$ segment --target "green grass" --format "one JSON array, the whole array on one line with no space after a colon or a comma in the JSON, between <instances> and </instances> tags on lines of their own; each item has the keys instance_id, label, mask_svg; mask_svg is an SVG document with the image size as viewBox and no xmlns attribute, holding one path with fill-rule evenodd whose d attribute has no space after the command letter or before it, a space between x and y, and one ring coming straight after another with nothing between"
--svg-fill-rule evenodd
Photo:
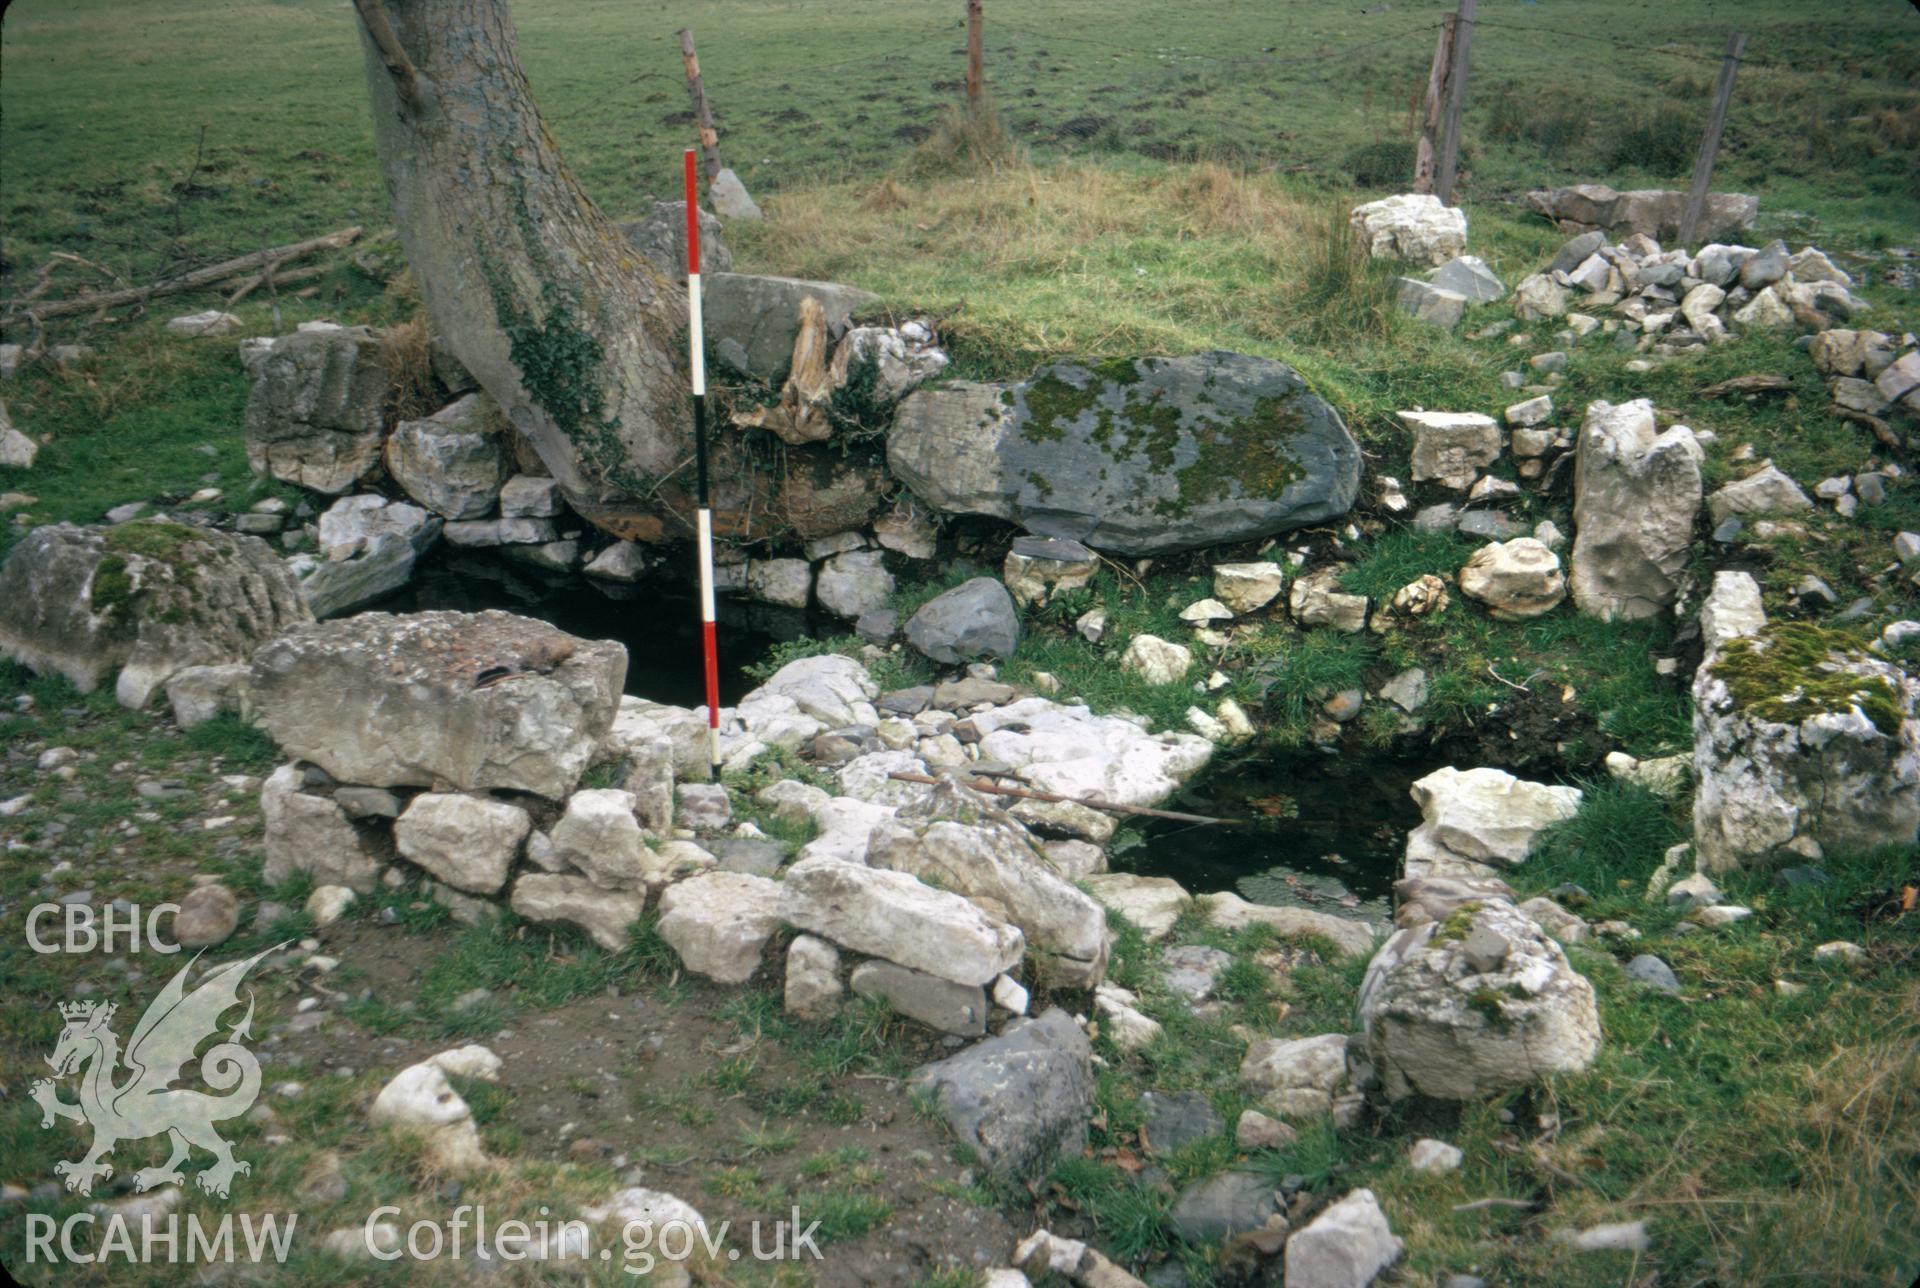
<instances>
[{"instance_id":1,"label":"green grass","mask_svg":"<svg viewBox=\"0 0 1920 1288\"><path fill-rule=\"evenodd\" d=\"M174 238L202 247L269 245L380 217L361 60L349 10L315 0L215 12L204 0L83 0L16 5L5 28L7 146L0 171L9 199L16 274L35 271L55 241L77 234L116 267L155 262ZM692 141L674 29L694 27L726 157L760 196L904 162L958 96L963 16L949 5L803 0L772 7L699 2L668 14L603 0L533 0L513 6L523 61L556 138L589 190L623 212L644 193L677 194L678 148ZM1347 181L1355 149L1408 139L1408 102L1423 88L1444 0L1415 0L1378 11L1333 5L1118 8L1076 0L1042 0L987 18L986 66L990 95L1010 136L1038 157L1214 159ZM1683 181L1692 153L1619 146L1667 130L1695 139L1727 28L1725 16L1686 6L1650 10L1630 0L1587 0L1582 5L1494 6L1475 35L1463 173L1469 198L1484 201L1541 182L1609 178L1622 188ZM1915 49L1911 15L1899 6L1844 0L1812 10L1791 0L1751 0L1739 14L1749 40L1719 165L1721 183L1766 191L1778 206L1859 227L1911 218ZM1596 124L1592 144L1618 152L1619 168L1601 175L1581 152L1513 126L1514 117L1564 118L1575 105Z\"/></svg>"},{"instance_id":2,"label":"green grass","mask_svg":"<svg viewBox=\"0 0 1920 1288\"><path fill-rule=\"evenodd\" d=\"M1667 848L1691 837L1686 800L1666 800L1639 786L1609 777L1580 782L1583 796L1577 816L1542 833L1525 870L1529 882L1549 887L1564 882L1577 882L1596 895L1625 891L1632 899L1645 890L1648 879L1664 859Z\"/></svg>"},{"instance_id":3,"label":"green grass","mask_svg":"<svg viewBox=\"0 0 1920 1288\"><path fill-rule=\"evenodd\" d=\"M470 1038L497 1031L508 1018L523 1008L546 1010L629 979L659 980L668 975L648 927L638 925L633 943L622 953L609 953L569 930L522 924L504 912L498 927L470 926L428 965L406 1006L380 996L348 998L340 1008L351 1020L377 1033L422 1030L434 1036ZM463 1010L454 1008L454 1001L479 987L491 990L495 996ZM398 892L396 907L419 901L417 892ZM662 942L658 948L671 955L672 950Z\"/></svg>"},{"instance_id":4,"label":"green grass","mask_svg":"<svg viewBox=\"0 0 1920 1288\"><path fill-rule=\"evenodd\" d=\"M1631 1258L1572 1254L1548 1235L1609 1221L1647 1219L1655 1250L1640 1268L1677 1281L1756 1282L1769 1276L1804 1283L1903 1283L1920 1261L1920 1240L1904 1216L1920 1192L1920 1138L1910 1120L1920 1096L1920 1003L1912 930L1883 916L1862 924L1862 906L1880 906L1920 872L1913 847L1828 859L1831 883L1778 890L1765 873L1727 878L1727 898L1755 908L1755 918L1729 930L1682 932L1679 912L1644 900L1645 877L1675 838L1684 807L1617 783L1589 782L1580 815L1548 833L1537 855L1507 875L1523 899L1570 880L1593 892L1583 916L1631 920L1643 939L1570 948L1573 964L1595 984L1606 1041L1591 1070L1460 1107L1405 1104L1342 1132L1324 1120L1297 1123L1298 1141L1282 1149L1242 1155L1217 1136L1165 1159L1166 1181L1121 1167L1110 1151L1137 1148L1142 1090L1204 1090L1228 1123L1250 1103L1236 1083L1239 1051L1226 1026L1287 1038L1350 1031L1363 961L1307 962L1272 980L1253 962L1266 937L1225 934L1185 916L1166 942L1210 942L1235 954L1222 982L1228 1013L1201 1019L1171 1000L1156 983L1162 947L1125 934L1114 950L1113 978L1135 989L1167 1035L1132 1057L1101 1044L1091 1154L1060 1160L1046 1180L1054 1202L1090 1217L1098 1245L1111 1256L1158 1260L1177 1246L1165 1215L1180 1186L1231 1167L1249 1167L1333 1197L1361 1184L1374 1188L1408 1251L1402 1275L1433 1281L1467 1267L1497 1283L1619 1283ZM1625 978L1621 965L1638 951L1662 955L1683 979L1681 996L1654 995ZM1430 1134L1457 1144L1467 1156L1459 1173L1417 1175L1404 1162L1413 1140ZM1867 946L1864 967L1814 962L1812 946L1839 937ZM1490 1196L1524 1201L1528 1207L1459 1212L1455 1206ZM1774 981L1801 986L1789 996Z\"/></svg>"}]
</instances>

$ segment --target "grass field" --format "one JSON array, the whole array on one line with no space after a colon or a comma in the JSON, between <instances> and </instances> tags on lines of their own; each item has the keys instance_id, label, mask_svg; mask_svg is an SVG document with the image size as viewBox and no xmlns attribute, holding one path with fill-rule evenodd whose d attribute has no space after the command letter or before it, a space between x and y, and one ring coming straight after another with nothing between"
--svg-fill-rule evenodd
<instances>
[{"instance_id":1,"label":"grass field","mask_svg":"<svg viewBox=\"0 0 1920 1288\"><path fill-rule=\"evenodd\" d=\"M60 245L139 278L175 236L210 256L382 218L351 11L332 0L216 5L200 0L18 0L0 33L5 284ZM1892 0L1748 0L1738 6L1634 0L1486 0L1473 53L1464 196L1476 206L1549 182L1602 178L1624 187L1684 181L1726 28L1737 21L1750 35L1719 172L1722 184L1762 192L1765 216L1810 235L1909 237L1914 224L1920 109L1920 14ZM607 0L532 0L514 5L526 67L556 138L592 194L616 213L672 188L677 149L691 141L674 31L693 25L728 156L756 193L869 173L902 159L954 99L963 68L960 0L713 0L675 5ZM1399 170L1359 151L1407 141L1409 99L1423 85L1443 2L1106 4L1083 0L1034 0L988 10L987 72L994 99L1013 134L1040 155L1220 160L1249 170L1275 169L1317 186L1396 186Z\"/></svg>"}]
</instances>

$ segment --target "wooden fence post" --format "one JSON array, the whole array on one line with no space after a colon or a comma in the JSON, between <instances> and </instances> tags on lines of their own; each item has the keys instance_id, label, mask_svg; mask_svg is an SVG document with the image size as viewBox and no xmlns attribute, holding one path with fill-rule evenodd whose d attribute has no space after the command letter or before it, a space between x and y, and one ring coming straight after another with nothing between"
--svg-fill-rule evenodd
<instances>
[{"instance_id":1,"label":"wooden fence post","mask_svg":"<svg viewBox=\"0 0 1920 1288\"><path fill-rule=\"evenodd\" d=\"M1715 95L1703 136L1687 201L1679 228L1679 241L1682 246L1692 243L1704 212L1714 166L1729 106L1736 73L1743 54L1746 38L1743 32L1734 32L1729 39L1715 86Z\"/></svg>"},{"instance_id":2,"label":"wooden fence post","mask_svg":"<svg viewBox=\"0 0 1920 1288\"><path fill-rule=\"evenodd\" d=\"M1456 15L1446 15L1441 22L1423 104L1412 192L1417 193L1432 193L1437 146L1447 73L1450 64Z\"/></svg>"},{"instance_id":3,"label":"wooden fence post","mask_svg":"<svg viewBox=\"0 0 1920 1288\"><path fill-rule=\"evenodd\" d=\"M717 146L717 135L709 103L706 95L690 28L682 28L679 33L684 68L698 132L698 139L705 182L710 185L723 167Z\"/></svg>"},{"instance_id":4,"label":"wooden fence post","mask_svg":"<svg viewBox=\"0 0 1920 1288\"><path fill-rule=\"evenodd\" d=\"M1435 189L1443 204L1453 205L1462 116L1464 108L1470 49L1477 0L1460 0L1454 27L1448 82L1448 98L1445 125L1436 166Z\"/></svg>"},{"instance_id":5,"label":"wooden fence post","mask_svg":"<svg viewBox=\"0 0 1920 1288\"><path fill-rule=\"evenodd\" d=\"M983 0L967 0L967 56L966 89L969 110L977 113L981 106L983 91Z\"/></svg>"}]
</instances>

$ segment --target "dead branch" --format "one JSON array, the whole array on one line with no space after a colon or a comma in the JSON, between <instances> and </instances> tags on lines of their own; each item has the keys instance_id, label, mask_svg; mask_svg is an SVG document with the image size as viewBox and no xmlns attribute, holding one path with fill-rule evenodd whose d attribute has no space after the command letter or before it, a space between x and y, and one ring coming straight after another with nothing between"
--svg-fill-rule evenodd
<instances>
[{"instance_id":1,"label":"dead branch","mask_svg":"<svg viewBox=\"0 0 1920 1288\"><path fill-rule=\"evenodd\" d=\"M281 287L307 281L322 274L325 270L325 265L311 265L285 272L278 271L280 266L276 263L257 275L253 276L242 282L225 303L225 307L230 308L256 290L264 286L271 293Z\"/></svg>"},{"instance_id":2,"label":"dead branch","mask_svg":"<svg viewBox=\"0 0 1920 1288\"><path fill-rule=\"evenodd\" d=\"M1700 389L1698 393L1704 397L1722 398L1732 395L1785 394L1793 389L1793 380L1773 374L1755 374L1732 378Z\"/></svg>"},{"instance_id":3,"label":"dead branch","mask_svg":"<svg viewBox=\"0 0 1920 1288\"><path fill-rule=\"evenodd\" d=\"M1452 1205L1451 1212L1462 1213L1493 1208L1511 1208L1526 1209L1538 1206L1535 1201L1500 1197L1490 1197L1468 1202Z\"/></svg>"},{"instance_id":4,"label":"dead branch","mask_svg":"<svg viewBox=\"0 0 1920 1288\"><path fill-rule=\"evenodd\" d=\"M1869 429L1880 444L1891 451L1900 452L1904 450L1903 441L1887 421L1879 417L1834 403L1829 408L1830 413L1840 419Z\"/></svg>"},{"instance_id":5,"label":"dead branch","mask_svg":"<svg viewBox=\"0 0 1920 1288\"><path fill-rule=\"evenodd\" d=\"M963 783L969 788L987 794L1029 799L1050 803L1069 803L1093 809L1138 816L1209 825L1236 825L1236 821L1165 810L1079 798L995 784L980 778ZM888 776L894 780L925 785L936 785L942 780L931 776L896 770Z\"/></svg>"},{"instance_id":6,"label":"dead branch","mask_svg":"<svg viewBox=\"0 0 1920 1288\"><path fill-rule=\"evenodd\" d=\"M141 287L97 293L35 305L30 297L20 297L0 303L0 328L16 324L27 318L36 324L48 319L106 310L130 304L142 304L155 297L176 294L211 286L263 269L266 265L295 261L320 252L340 249L359 237L363 228L356 226L306 241L256 252Z\"/></svg>"},{"instance_id":7,"label":"dead branch","mask_svg":"<svg viewBox=\"0 0 1920 1288\"><path fill-rule=\"evenodd\" d=\"M387 14L380 0L354 0L354 7L394 81L399 98L411 110L418 110L421 104L419 81L416 71L393 29Z\"/></svg>"}]
</instances>

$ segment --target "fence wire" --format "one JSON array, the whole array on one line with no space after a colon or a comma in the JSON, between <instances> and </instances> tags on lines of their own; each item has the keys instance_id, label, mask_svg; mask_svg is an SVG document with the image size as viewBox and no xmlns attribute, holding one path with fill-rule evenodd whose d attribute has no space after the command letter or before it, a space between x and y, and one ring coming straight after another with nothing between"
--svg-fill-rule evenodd
<instances>
[{"instance_id":1,"label":"fence wire","mask_svg":"<svg viewBox=\"0 0 1920 1288\"><path fill-rule=\"evenodd\" d=\"M1410 178L1413 141L1440 22L1434 9L1403 16L1380 4L1341 21L1358 40L1306 36L1282 8L1269 13L1242 5L1184 5L1128 10L1125 27L1155 32L1154 40L1125 40L1087 19L1045 28L1028 10L989 5L983 61L989 102L1014 140L1043 155L1132 154L1160 160L1212 159L1262 169L1317 173L1370 186L1392 186L1396 167ZM1497 14L1475 19L1467 121L1467 181L1472 184L1477 142L1538 140L1541 152L1533 170L1578 179L1578 165L1608 171L1637 167L1659 181L1684 184L1724 35L1702 31L1695 43L1654 44ZM802 179L844 177L893 167L927 141L964 94L966 32L957 0L951 17L871 32L879 47L825 60L807 57L807 47L740 49L738 31L701 40L702 70L719 125L722 154L758 192ZM1788 86L1770 97L1843 107L1848 93L1879 92L1920 103L1915 68L1903 72L1838 55L1809 68L1750 39L1728 129L1730 152L1789 118L1757 92L1756 73ZM693 130L678 58L662 48L662 66L641 71L592 101L549 118L562 131L668 127ZM1609 87L1616 101L1647 104L1647 122L1581 120L1583 78ZM1598 49L1543 83L1540 70L1567 41ZM1616 142L1636 127L1652 142Z\"/></svg>"}]
</instances>

